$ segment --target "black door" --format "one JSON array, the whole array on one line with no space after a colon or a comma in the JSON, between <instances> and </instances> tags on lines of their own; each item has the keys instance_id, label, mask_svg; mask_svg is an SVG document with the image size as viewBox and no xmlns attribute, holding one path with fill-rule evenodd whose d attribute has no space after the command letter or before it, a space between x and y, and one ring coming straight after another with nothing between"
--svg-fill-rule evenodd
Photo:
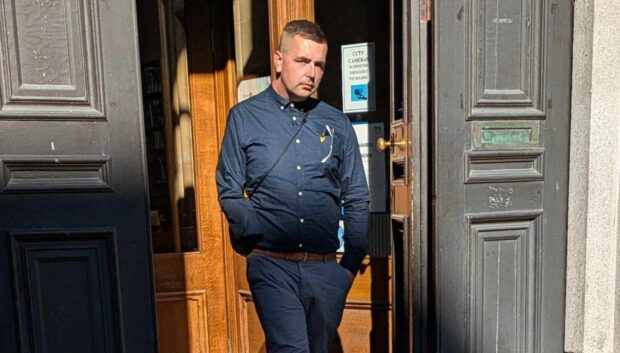
<instances>
[{"instance_id":1,"label":"black door","mask_svg":"<svg viewBox=\"0 0 620 353\"><path fill-rule=\"evenodd\" d=\"M0 8L0 346L4 352L154 352L156 348L152 271L148 225L141 101L139 85L137 34L134 2L127 0L1 0Z\"/></svg>"},{"instance_id":2,"label":"black door","mask_svg":"<svg viewBox=\"0 0 620 353\"><path fill-rule=\"evenodd\" d=\"M515 352L524 353L545 352L563 352L568 171L571 66L572 1L555 2L526 0L514 1L459 0L434 2L434 90L433 145L434 181L434 237L437 352L458 353Z\"/></svg>"}]
</instances>

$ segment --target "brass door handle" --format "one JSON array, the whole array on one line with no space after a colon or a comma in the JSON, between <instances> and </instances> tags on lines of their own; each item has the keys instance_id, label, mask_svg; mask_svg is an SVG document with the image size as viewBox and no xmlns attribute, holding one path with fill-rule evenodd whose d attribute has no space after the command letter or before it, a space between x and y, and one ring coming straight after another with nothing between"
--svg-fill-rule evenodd
<instances>
[{"instance_id":1,"label":"brass door handle","mask_svg":"<svg viewBox=\"0 0 620 353\"><path fill-rule=\"evenodd\" d=\"M403 148L407 145L405 140L401 140L395 141L385 140L385 139L381 137L377 139L376 144L378 150L382 152L386 150L385 149L389 147L391 148L398 147Z\"/></svg>"}]
</instances>

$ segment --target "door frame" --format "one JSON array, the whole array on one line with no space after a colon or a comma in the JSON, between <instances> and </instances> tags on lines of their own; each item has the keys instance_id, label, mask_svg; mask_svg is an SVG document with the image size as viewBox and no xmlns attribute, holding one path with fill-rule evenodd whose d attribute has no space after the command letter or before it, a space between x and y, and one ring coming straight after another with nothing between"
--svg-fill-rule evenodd
<instances>
[{"instance_id":1,"label":"door frame","mask_svg":"<svg viewBox=\"0 0 620 353\"><path fill-rule=\"evenodd\" d=\"M409 176L411 184L411 212L408 230L410 236L409 261L409 290L410 296L408 313L409 323L412 333L409 338L409 349L413 352L433 352L433 330L432 259L432 204L431 185L432 181L431 168L432 134L430 120L432 116L432 71L432 35L431 0L403 0L403 49L404 61L403 80L405 116L410 127L409 134L411 149Z\"/></svg>"}]
</instances>

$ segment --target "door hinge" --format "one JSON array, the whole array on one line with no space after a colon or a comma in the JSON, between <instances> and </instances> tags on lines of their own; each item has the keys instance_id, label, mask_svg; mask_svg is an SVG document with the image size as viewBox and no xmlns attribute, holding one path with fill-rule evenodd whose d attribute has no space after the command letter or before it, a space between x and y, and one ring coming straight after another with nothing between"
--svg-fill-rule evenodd
<instances>
[{"instance_id":1,"label":"door hinge","mask_svg":"<svg viewBox=\"0 0 620 353\"><path fill-rule=\"evenodd\" d=\"M431 11L432 5L431 0L421 0L420 7L421 7L420 12L420 19L422 22L426 22L431 21L432 14Z\"/></svg>"}]
</instances>

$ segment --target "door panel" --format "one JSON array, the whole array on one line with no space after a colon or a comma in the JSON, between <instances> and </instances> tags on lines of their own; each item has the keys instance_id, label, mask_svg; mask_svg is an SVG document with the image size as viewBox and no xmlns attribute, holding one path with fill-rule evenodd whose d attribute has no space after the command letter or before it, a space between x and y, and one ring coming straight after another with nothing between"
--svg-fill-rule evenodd
<instances>
[{"instance_id":1,"label":"door panel","mask_svg":"<svg viewBox=\"0 0 620 353\"><path fill-rule=\"evenodd\" d=\"M178 230L167 235L174 235L176 247L155 253L154 260L160 352L182 353L199 352L239 352L236 340L237 326L232 254L223 215L219 212L215 182L215 171L219 150L219 142L223 134L227 113L234 99L234 62L228 57L232 47L232 8L227 1L212 1L192 0L182 1L158 0L162 53L162 79L167 109L170 139L176 153L168 153L171 180L178 184L171 193L171 199L178 203ZM183 228L189 229L192 221L183 226L181 213L191 213L195 201L195 213L185 218L195 220L196 228L195 248L181 245L189 238L183 236Z\"/></svg>"},{"instance_id":2,"label":"door panel","mask_svg":"<svg viewBox=\"0 0 620 353\"><path fill-rule=\"evenodd\" d=\"M13 352L116 352L125 351L156 352L155 319L149 234L141 104L140 100L137 38L126 33L136 33L135 5L130 1L71 1L27 2L6 0L0 3L0 92L0 132L0 272L0 341L5 350ZM125 53L120 61L117 52Z\"/></svg>"},{"instance_id":3,"label":"door panel","mask_svg":"<svg viewBox=\"0 0 620 353\"><path fill-rule=\"evenodd\" d=\"M434 50L435 54L434 131L435 233L437 324L437 351L442 352L484 352L497 350L511 352L563 352L564 273L570 78L571 20L571 4L529 1L475 1L439 2L435 3Z\"/></svg>"}]
</instances>

